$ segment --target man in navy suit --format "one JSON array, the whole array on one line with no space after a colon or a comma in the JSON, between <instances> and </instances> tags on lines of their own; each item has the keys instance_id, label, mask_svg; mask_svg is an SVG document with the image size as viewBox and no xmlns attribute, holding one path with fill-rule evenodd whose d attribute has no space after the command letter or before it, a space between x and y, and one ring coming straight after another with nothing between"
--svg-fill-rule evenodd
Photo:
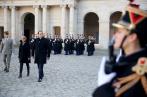
<instances>
[{"instance_id":1,"label":"man in navy suit","mask_svg":"<svg viewBox=\"0 0 147 97\"><path fill-rule=\"evenodd\" d=\"M37 63L39 72L39 75L38 82L41 82L44 76L43 68L45 63L46 65L46 60L50 58L50 49L48 40L45 38L44 37L43 32L39 31L41 32L38 32L39 38L37 38L35 42L35 47L34 48L35 54L34 52L35 56L34 55L35 59L35 63Z\"/></svg>"}]
</instances>

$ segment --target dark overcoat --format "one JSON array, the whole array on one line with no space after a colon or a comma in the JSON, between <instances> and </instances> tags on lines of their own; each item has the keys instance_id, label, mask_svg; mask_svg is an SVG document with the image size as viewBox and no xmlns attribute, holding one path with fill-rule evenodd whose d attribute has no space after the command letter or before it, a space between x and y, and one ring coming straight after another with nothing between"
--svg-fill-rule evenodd
<instances>
[{"instance_id":1,"label":"dark overcoat","mask_svg":"<svg viewBox=\"0 0 147 97\"><path fill-rule=\"evenodd\" d=\"M30 44L28 42L23 44L22 43L21 41L19 48L19 52L18 56L19 54L18 58L19 56L19 61L22 63L30 63Z\"/></svg>"},{"instance_id":2,"label":"dark overcoat","mask_svg":"<svg viewBox=\"0 0 147 97\"><path fill-rule=\"evenodd\" d=\"M35 53L35 63L40 64L45 64L48 56L49 59L50 55L50 49L48 39L44 38L39 39L41 38L37 38L35 42L35 48L34 46L35 51L34 49Z\"/></svg>"}]
</instances>

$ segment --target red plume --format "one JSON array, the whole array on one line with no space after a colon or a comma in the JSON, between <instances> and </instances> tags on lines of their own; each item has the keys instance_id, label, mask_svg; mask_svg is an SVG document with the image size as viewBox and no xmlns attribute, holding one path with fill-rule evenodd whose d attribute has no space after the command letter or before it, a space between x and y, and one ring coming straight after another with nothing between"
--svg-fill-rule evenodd
<instances>
[{"instance_id":1,"label":"red plume","mask_svg":"<svg viewBox=\"0 0 147 97\"><path fill-rule=\"evenodd\" d=\"M133 7L139 8L139 5L132 2L136 1L134 0L127 0L131 2L130 3L129 5Z\"/></svg>"},{"instance_id":2,"label":"red plume","mask_svg":"<svg viewBox=\"0 0 147 97\"><path fill-rule=\"evenodd\" d=\"M136 0L129 0L130 2L131 3L135 1Z\"/></svg>"}]
</instances>

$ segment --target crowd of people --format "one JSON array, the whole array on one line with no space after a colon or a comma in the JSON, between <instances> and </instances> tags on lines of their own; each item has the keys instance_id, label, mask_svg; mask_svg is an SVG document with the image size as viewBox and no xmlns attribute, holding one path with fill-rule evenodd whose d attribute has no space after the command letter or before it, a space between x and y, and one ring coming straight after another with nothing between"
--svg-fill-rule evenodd
<instances>
[{"instance_id":1,"label":"crowd of people","mask_svg":"<svg viewBox=\"0 0 147 97\"><path fill-rule=\"evenodd\" d=\"M64 50L64 54L67 55L75 54L74 53L74 51L76 55L83 55L86 47L87 54L88 56L92 56L94 54L95 48L94 43L95 45L95 38L94 40L93 36L89 36L88 39L84 38L83 35L79 35L79 33L77 39L74 38L73 35L66 34L66 35L65 39L62 39L59 35L55 35L55 36L53 39L50 34L48 38L48 36L45 36L46 39L48 39L49 44L51 51L51 53L52 51L54 55L59 54L63 53L62 52L62 50ZM35 34L35 37L30 40L30 44L33 45L35 41L36 38L38 38L38 34ZM46 35L45 32L44 35Z\"/></svg>"},{"instance_id":2,"label":"crowd of people","mask_svg":"<svg viewBox=\"0 0 147 97\"><path fill-rule=\"evenodd\" d=\"M108 60L104 57L102 61L102 64L100 64L100 69L98 75L98 86L93 93L92 97L147 97L147 37L147 13L139 8L139 5L133 4L132 3L135 0L130 0L131 3L126 7L126 9L118 22L112 25L116 28L116 32L114 34L114 40L109 46L109 60ZM20 68L19 79L20 77L21 79L22 75L23 64L26 63L27 69L27 76L29 76L29 66L30 60L32 55L38 67L39 76L38 77L38 82L41 82L44 76L44 74L43 69L44 65L50 57L51 52L53 51L55 55L57 54L61 54L64 47L65 55L75 54L74 53L74 51L76 51L76 55L80 55L84 54L85 46L85 44L87 44L87 48L88 56L94 55L93 54L95 49L94 46L95 41L93 37L89 35L89 39L85 40L83 37L79 37L75 39L67 34L66 37L63 41L59 36L55 36L54 40L50 37L46 37L44 33L40 31L41 32L36 33L35 37L28 41L26 36L22 36L20 43L19 50L19 56L18 56L20 63ZM5 31L4 35L5 37L6 38L2 39L2 47L1 52L2 50L3 61L5 65L4 71L9 72L11 56L13 47L13 40L9 38L9 33ZM119 56L119 58L113 53L113 49L120 49L122 52L121 56Z\"/></svg>"},{"instance_id":3,"label":"crowd of people","mask_svg":"<svg viewBox=\"0 0 147 97\"><path fill-rule=\"evenodd\" d=\"M84 54L85 46L86 44L88 56L92 56L94 53L95 49L94 45L95 43L95 39L91 36L89 36L89 38L87 40L82 37L79 37L76 39L67 34L65 39L64 40L62 39L58 36L57 35L53 38L52 39L50 35L49 37L45 36L48 34L42 32L42 31L37 32L39 33L35 33L34 37L30 39L29 40L26 36L22 35L19 46L18 58L20 63L20 67L19 74L18 78L22 78L23 64L25 63L27 67L27 76L29 76L30 72L30 68L29 64L31 61L31 57L35 58L34 59L34 63L36 63L38 67L39 76L38 78L38 82L41 82L44 76L43 67L47 60L48 59L50 58L50 54L53 52L54 55L61 54L63 49L65 55L69 55L74 54L75 51L76 53L76 55L82 55ZM3 62L5 65L4 71L7 72L9 72L10 64L11 57L13 49L13 40L11 39L8 31L7 31L5 32L4 33L4 37L2 40L1 45L1 49Z\"/></svg>"}]
</instances>

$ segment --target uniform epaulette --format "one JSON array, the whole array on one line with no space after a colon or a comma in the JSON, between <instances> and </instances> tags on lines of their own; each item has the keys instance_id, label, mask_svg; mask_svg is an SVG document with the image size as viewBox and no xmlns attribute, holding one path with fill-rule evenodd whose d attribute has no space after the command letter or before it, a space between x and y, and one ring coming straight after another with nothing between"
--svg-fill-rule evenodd
<instances>
[{"instance_id":1,"label":"uniform epaulette","mask_svg":"<svg viewBox=\"0 0 147 97\"><path fill-rule=\"evenodd\" d=\"M121 78L118 79L118 82L114 83L113 86L117 88L116 95L114 96L119 97L128 90L140 81L147 96L147 79L145 75L146 73L147 75L147 57L142 57L140 58L139 58L137 63L133 68L132 66L132 70L134 73L125 77Z\"/></svg>"}]
</instances>

